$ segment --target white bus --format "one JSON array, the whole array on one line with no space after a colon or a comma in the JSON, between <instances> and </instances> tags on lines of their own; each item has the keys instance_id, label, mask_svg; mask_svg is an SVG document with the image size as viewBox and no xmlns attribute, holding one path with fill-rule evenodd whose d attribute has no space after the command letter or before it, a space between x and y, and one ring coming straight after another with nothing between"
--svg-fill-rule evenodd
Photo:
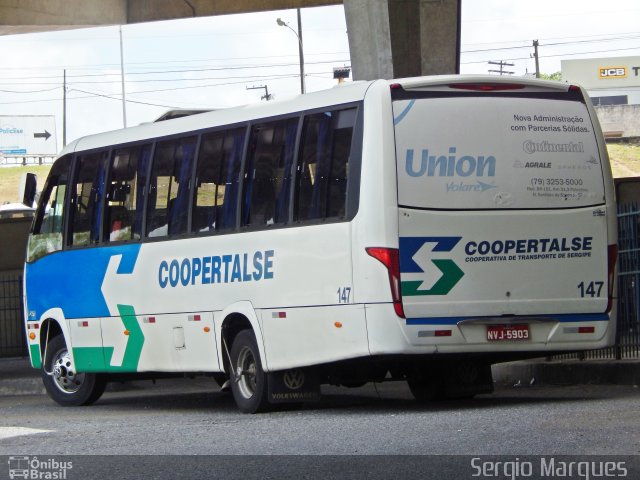
<instances>
[{"instance_id":1,"label":"white bus","mask_svg":"<svg viewBox=\"0 0 640 480\"><path fill-rule=\"evenodd\" d=\"M359 82L283 101L210 112L82 138L67 146L51 169L33 225L25 271L25 317L33 367L42 369L44 384L53 399L63 405L89 404L100 398L106 381L122 374L138 376L183 372L208 373L229 387L242 412L258 412L273 404L318 399L321 384L356 386L370 381L405 380L418 400L492 392L491 364L611 345L615 334L616 213L610 167L600 127L584 89L566 84L513 78L444 76L388 81Z\"/></svg>"}]
</instances>

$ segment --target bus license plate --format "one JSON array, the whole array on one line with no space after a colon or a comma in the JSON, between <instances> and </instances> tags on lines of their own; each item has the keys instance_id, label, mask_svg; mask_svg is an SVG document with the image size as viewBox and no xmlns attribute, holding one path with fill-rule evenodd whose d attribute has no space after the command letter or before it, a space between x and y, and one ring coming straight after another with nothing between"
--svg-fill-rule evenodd
<instances>
[{"instance_id":1,"label":"bus license plate","mask_svg":"<svg viewBox=\"0 0 640 480\"><path fill-rule=\"evenodd\" d=\"M529 326L526 324L520 324L518 325L491 325L487 326L487 341L516 341L529 340Z\"/></svg>"}]
</instances>

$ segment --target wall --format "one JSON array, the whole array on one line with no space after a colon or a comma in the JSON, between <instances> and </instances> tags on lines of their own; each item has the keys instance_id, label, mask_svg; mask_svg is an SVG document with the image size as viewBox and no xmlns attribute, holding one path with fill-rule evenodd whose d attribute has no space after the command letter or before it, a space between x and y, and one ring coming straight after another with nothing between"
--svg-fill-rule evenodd
<instances>
[{"instance_id":1,"label":"wall","mask_svg":"<svg viewBox=\"0 0 640 480\"><path fill-rule=\"evenodd\" d=\"M595 107L596 112L605 136L622 137L640 137L640 105L615 105L611 106L599 106Z\"/></svg>"},{"instance_id":2,"label":"wall","mask_svg":"<svg viewBox=\"0 0 640 480\"><path fill-rule=\"evenodd\" d=\"M21 272L25 259L27 240L32 220L31 218L10 218L0 220L0 272L16 271Z\"/></svg>"}]
</instances>

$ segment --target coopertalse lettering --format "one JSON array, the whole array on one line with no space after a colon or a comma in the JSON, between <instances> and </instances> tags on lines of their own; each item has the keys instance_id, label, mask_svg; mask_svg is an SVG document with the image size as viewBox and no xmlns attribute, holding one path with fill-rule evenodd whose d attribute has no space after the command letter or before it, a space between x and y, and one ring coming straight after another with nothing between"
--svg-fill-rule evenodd
<instances>
[{"instance_id":1,"label":"coopertalse lettering","mask_svg":"<svg viewBox=\"0 0 640 480\"><path fill-rule=\"evenodd\" d=\"M465 253L470 256L479 255L522 254L541 254L559 252L587 252L591 251L593 237L573 237L571 238L563 237L561 238L549 238L508 240L480 241L470 241L465 246Z\"/></svg>"},{"instance_id":2,"label":"coopertalse lettering","mask_svg":"<svg viewBox=\"0 0 640 480\"><path fill-rule=\"evenodd\" d=\"M252 254L246 253L229 254L166 260L160 262L158 270L158 281L161 288L174 287L186 287L196 285L225 284L229 283L256 282L274 278L274 261L275 253L273 249L263 251L257 251Z\"/></svg>"}]
</instances>

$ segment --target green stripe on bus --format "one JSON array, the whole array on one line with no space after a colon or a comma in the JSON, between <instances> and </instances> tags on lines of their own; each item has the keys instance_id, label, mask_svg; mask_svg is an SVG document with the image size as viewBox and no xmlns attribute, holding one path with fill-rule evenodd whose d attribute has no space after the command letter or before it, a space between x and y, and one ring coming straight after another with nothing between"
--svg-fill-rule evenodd
<instances>
[{"instance_id":1,"label":"green stripe on bus","mask_svg":"<svg viewBox=\"0 0 640 480\"><path fill-rule=\"evenodd\" d=\"M41 347L37 344L32 344L30 345L29 346L30 350L31 362L33 367L38 369L41 368L42 362L40 348Z\"/></svg>"},{"instance_id":2,"label":"green stripe on bus","mask_svg":"<svg viewBox=\"0 0 640 480\"><path fill-rule=\"evenodd\" d=\"M133 306L127 305L119 305L117 306L125 328L129 331L128 340L120 371L137 371L139 361L144 342L144 336L137 319Z\"/></svg>"},{"instance_id":3,"label":"green stripe on bus","mask_svg":"<svg viewBox=\"0 0 640 480\"><path fill-rule=\"evenodd\" d=\"M127 338L127 343L121 365L111 365L111 361L115 347L77 347L73 348L74 360L76 368L79 372L136 372L144 342L144 336L137 319L133 306L127 305L118 305L118 310L125 329L129 331Z\"/></svg>"}]
</instances>

